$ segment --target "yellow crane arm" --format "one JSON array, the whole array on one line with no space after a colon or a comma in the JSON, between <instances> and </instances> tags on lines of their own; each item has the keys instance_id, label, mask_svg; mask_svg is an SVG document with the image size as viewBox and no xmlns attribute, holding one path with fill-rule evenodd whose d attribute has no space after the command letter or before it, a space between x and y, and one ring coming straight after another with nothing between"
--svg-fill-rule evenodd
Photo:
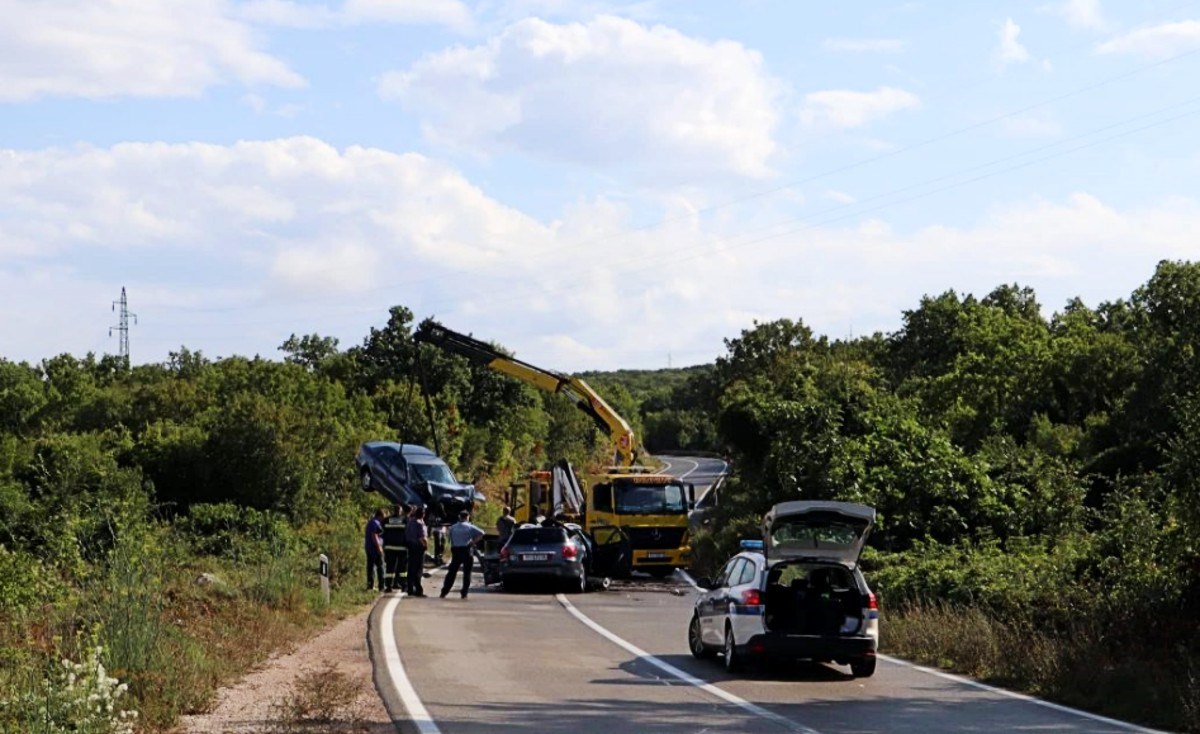
<instances>
[{"instance_id":1,"label":"yellow crane arm","mask_svg":"<svg viewBox=\"0 0 1200 734\"><path fill-rule=\"evenodd\" d=\"M497 371L528 383L548 392L564 394L572 400L580 410L588 414L613 442L618 465L629 466L634 465L638 448L633 430L628 423L582 379L538 367L502 353L490 344L451 330L435 322L425 321L413 336L417 343L427 343L468 358Z\"/></svg>"}]
</instances>

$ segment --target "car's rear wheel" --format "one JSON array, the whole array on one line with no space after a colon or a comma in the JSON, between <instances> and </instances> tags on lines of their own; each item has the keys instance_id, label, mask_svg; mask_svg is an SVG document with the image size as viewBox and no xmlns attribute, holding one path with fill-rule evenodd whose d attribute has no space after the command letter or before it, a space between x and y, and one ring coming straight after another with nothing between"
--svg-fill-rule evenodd
<instances>
[{"instance_id":1,"label":"car's rear wheel","mask_svg":"<svg viewBox=\"0 0 1200 734\"><path fill-rule=\"evenodd\" d=\"M726 670L731 673L739 672L743 666L742 660L736 649L736 644L731 626L727 625L725 630L724 653L724 662Z\"/></svg>"},{"instance_id":2,"label":"car's rear wheel","mask_svg":"<svg viewBox=\"0 0 1200 734\"><path fill-rule=\"evenodd\" d=\"M693 656L698 659L708 659L714 657L714 651L704 644L702 636L701 623L697 614L694 614L689 625L688 632L688 642L690 651Z\"/></svg>"},{"instance_id":3,"label":"car's rear wheel","mask_svg":"<svg viewBox=\"0 0 1200 734\"><path fill-rule=\"evenodd\" d=\"M586 571L585 569L581 568L579 577L571 581L570 591L573 593L586 593L588 586L588 581Z\"/></svg>"},{"instance_id":4,"label":"car's rear wheel","mask_svg":"<svg viewBox=\"0 0 1200 734\"><path fill-rule=\"evenodd\" d=\"M877 658L873 656L851 661L850 666L852 674L856 677L869 677L873 675L876 669Z\"/></svg>"}]
</instances>

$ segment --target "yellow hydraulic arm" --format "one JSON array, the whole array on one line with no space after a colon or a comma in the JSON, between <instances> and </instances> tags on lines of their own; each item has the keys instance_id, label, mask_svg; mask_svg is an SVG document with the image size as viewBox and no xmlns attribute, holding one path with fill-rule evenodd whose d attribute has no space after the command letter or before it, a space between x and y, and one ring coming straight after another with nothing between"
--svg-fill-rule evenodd
<instances>
[{"instance_id":1,"label":"yellow hydraulic arm","mask_svg":"<svg viewBox=\"0 0 1200 734\"><path fill-rule=\"evenodd\" d=\"M613 442L619 466L632 466L635 462L638 448L634 434L627 421L618 414L582 379L540 368L504 354L491 345L467 335L454 332L435 322L426 320L413 336L417 343L427 343L460 355L552 393L562 393L572 400L578 408L588 414Z\"/></svg>"}]
</instances>

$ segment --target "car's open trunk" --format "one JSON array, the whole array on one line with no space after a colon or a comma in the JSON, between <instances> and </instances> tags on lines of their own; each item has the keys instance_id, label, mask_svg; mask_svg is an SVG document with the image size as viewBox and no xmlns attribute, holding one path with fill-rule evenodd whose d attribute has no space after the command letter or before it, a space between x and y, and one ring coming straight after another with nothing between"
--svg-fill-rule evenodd
<instances>
[{"instance_id":1,"label":"car's open trunk","mask_svg":"<svg viewBox=\"0 0 1200 734\"><path fill-rule=\"evenodd\" d=\"M768 573L765 594L764 623L768 631L792 634L831 636L861 634L863 626L863 610L866 605L862 592L858 589L852 572L842 564L805 561L792 561L775 564Z\"/></svg>"}]
</instances>

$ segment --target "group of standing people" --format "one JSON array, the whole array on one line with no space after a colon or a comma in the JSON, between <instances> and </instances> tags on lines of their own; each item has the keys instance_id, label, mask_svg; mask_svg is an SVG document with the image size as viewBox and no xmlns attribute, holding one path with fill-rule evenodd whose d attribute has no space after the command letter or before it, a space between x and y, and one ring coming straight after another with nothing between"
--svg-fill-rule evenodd
<instances>
[{"instance_id":1,"label":"group of standing people","mask_svg":"<svg viewBox=\"0 0 1200 734\"><path fill-rule=\"evenodd\" d=\"M385 519L382 509L377 510L366 525L364 542L367 559L367 591L377 588L380 592L403 591L409 596L424 597L424 561L430 540L430 533L425 521L425 510L423 506L397 504L392 516ZM484 531L470 523L470 513L464 510L459 515L458 522L449 528L448 535L451 546L451 559L440 596L445 598L453 586L460 569L463 573L461 596L465 600L469 593L474 557L474 547L484 538ZM401 568L405 571L401 580Z\"/></svg>"}]
</instances>

